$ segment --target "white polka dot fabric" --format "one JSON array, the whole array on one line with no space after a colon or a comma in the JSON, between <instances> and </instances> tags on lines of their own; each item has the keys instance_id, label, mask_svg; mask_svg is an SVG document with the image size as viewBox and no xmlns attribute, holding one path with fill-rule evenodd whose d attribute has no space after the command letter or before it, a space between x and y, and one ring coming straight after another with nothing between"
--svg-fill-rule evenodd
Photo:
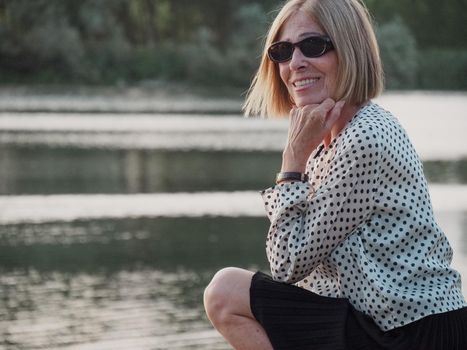
<instances>
[{"instance_id":1,"label":"white polka dot fabric","mask_svg":"<svg viewBox=\"0 0 467 350\"><path fill-rule=\"evenodd\" d=\"M459 273L451 268L452 250L447 239L435 221L422 163L397 119L376 104L371 102L360 110L327 148L318 147L312 154L307 165L309 183L299 182L282 183L261 192L271 224L266 241L266 249L273 279L287 283L293 283L323 296L347 298L355 308L371 316L381 330L389 330L409 323L430 314L445 312L467 306L461 291L461 279Z\"/></svg>"}]
</instances>

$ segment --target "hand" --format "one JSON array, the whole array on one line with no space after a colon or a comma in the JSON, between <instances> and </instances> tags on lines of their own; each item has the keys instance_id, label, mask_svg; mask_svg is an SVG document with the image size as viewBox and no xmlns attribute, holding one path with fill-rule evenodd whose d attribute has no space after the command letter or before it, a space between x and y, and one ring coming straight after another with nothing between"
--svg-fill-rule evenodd
<instances>
[{"instance_id":1,"label":"hand","mask_svg":"<svg viewBox=\"0 0 467 350\"><path fill-rule=\"evenodd\" d=\"M332 127L339 118L345 101L340 101L335 103L332 99L328 98L320 104L307 105L301 108L296 107L291 110L289 117L289 126L287 142L283 154L283 161L281 171L289 171L304 172L307 161L311 153L324 139L329 137Z\"/></svg>"}]
</instances>

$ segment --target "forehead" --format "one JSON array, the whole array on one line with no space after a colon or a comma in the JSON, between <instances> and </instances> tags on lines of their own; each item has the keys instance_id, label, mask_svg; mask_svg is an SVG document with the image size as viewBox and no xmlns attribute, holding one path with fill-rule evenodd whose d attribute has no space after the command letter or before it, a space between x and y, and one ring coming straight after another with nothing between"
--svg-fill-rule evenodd
<instances>
[{"instance_id":1,"label":"forehead","mask_svg":"<svg viewBox=\"0 0 467 350\"><path fill-rule=\"evenodd\" d=\"M282 26L277 38L278 41L291 41L293 42L314 34L317 35L321 35L325 34L320 25L316 22L308 15L302 11L298 11L292 15L286 20Z\"/></svg>"}]
</instances>

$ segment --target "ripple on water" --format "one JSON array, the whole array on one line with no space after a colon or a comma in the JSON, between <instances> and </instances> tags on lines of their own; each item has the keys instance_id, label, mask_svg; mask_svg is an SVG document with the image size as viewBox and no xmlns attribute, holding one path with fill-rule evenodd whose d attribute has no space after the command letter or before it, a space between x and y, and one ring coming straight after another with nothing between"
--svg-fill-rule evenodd
<instances>
[{"instance_id":1,"label":"ripple on water","mask_svg":"<svg viewBox=\"0 0 467 350\"><path fill-rule=\"evenodd\" d=\"M0 345L7 349L186 349L227 349L222 339L210 326L205 317L200 303L189 306L180 301L180 294L195 293L199 297L200 287L190 291L183 287L189 284L200 285L200 276L186 272L168 273L155 270L121 271L114 274L91 275L82 273L74 275L55 272L41 273L32 269L26 273L18 271L0 275L1 293L1 303L0 326L1 331Z\"/></svg>"}]
</instances>

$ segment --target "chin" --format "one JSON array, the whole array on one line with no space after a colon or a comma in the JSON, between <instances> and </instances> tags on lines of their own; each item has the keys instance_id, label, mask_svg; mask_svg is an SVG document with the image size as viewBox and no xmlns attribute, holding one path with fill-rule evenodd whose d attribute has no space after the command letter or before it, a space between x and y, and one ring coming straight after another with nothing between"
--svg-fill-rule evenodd
<instances>
[{"instance_id":1,"label":"chin","mask_svg":"<svg viewBox=\"0 0 467 350\"><path fill-rule=\"evenodd\" d=\"M297 107L303 107L307 105L318 104L322 103L325 99L326 98L319 98L321 99L316 98L310 99L312 98L306 99L301 98L296 100L297 101L296 103Z\"/></svg>"},{"instance_id":2,"label":"chin","mask_svg":"<svg viewBox=\"0 0 467 350\"><path fill-rule=\"evenodd\" d=\"M297 96L294 97L294 100L297 107L303 107L307 105L317 104L321 104L322 102L328 98L331 98L336 101L334 97L326 93L322 94L323 93L319 94L314 94L306 95L304 94Z\"/></svg>"}]
</instances>

